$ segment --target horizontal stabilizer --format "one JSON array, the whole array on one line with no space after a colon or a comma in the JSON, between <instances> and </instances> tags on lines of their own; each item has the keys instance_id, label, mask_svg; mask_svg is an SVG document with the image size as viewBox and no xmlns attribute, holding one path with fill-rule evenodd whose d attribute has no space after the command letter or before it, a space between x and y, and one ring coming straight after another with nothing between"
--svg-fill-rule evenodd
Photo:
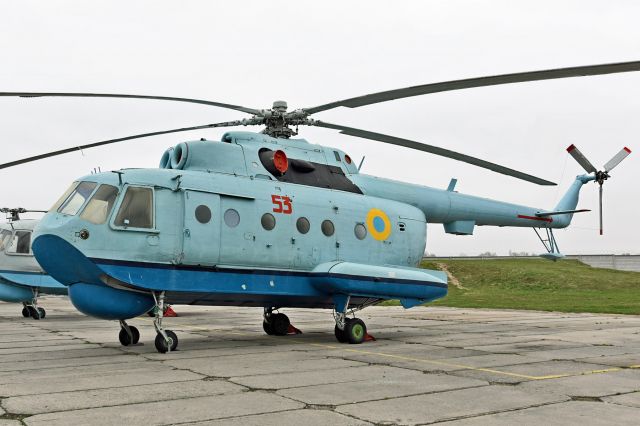
<instances>
[{"instance_id":1,"label":"horizontal stabilizer","mask_svg":"<svg viewBox=\"0 0 640 426\"><path fill-rule=\"evenodd\" d=\"M571 214L583 212L587 212L592 211L589 209L580 209L576 210L567 210L561 211L543 212L539 212L535 214L538 217L544 217L556 215Z\"/></svg>"}]
</instances>

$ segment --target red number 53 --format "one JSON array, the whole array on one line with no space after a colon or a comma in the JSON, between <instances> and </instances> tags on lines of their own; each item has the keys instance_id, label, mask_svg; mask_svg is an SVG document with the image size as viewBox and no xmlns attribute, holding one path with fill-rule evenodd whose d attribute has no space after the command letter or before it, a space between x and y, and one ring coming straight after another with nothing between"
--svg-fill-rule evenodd
<instances>
[{"instance_id":1,"label":"red number 53","mask_svg":"<svg viewBox=\"0 0 640 426\"><path fill-rule=\"evenodd\" d=\"M287 214L292 214L292 206L291 199L287 196L271 195L272 201L274 205L273 212Z\"/></svg>"}]
</instances>

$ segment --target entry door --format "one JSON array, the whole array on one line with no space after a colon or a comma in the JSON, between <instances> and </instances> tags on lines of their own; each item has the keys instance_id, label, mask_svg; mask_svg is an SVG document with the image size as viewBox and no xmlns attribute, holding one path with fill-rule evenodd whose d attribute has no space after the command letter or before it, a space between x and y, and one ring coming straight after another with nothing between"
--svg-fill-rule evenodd
<instances>
[{"instance_id":1,"label":"entry door","mask_svg":"<svg viewBox=\"0 0 640 426\"><path fill-rule=\"evenodd\" d=\"M194 191L184 191L184 225L183 236L184 240L183 259L184 264L204 265L209 266L215 265L219 262L220 232L222 218L220 214L220 195Z\"/></svg>"}]
</instances>

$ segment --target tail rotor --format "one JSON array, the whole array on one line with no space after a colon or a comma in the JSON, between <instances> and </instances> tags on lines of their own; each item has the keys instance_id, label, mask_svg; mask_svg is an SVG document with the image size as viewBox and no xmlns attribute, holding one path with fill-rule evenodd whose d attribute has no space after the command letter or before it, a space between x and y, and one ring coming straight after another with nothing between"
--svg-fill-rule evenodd
<instances>
[{"instance_id":1,"label":"tail rotor","mask_svg":"<svg viewBox=\"0 0 640 426\"><path fill-rule=\"evenodd\" d=\"M610 176L609 172L612 170L632 152L627 146L622 149L607 162L604 166L604 170L597 170L593 165L581 152L581 151L573 144L567 148L567 152L580 164L587 173L591 174L591 173L595 174L595 181L599 186L599 225L600 235L603 235L603 210L602 206L603 202L603 184Z\"/></svg>"}]
</instances>

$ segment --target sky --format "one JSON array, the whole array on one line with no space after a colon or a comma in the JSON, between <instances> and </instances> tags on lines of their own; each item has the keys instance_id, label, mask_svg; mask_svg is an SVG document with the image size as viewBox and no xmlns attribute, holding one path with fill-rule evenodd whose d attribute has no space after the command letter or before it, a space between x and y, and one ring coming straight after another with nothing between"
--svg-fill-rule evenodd
<instances>
[{"instance_id":1,"label":"sky","mask_svg":"<svg viewBox=\"0 0 640 426\"><path fill-rule=\"evenodd\" d=\"M260 109L270 107L274 100L286 100L292 110L383 90L456 79L569 66L640 60L639 1L489 1L268 1L60 1L0 0L0 91L107 92L199 98ZM571 228L555 232L560 248L565 254L640 253L639 207L640 153L640 72L461 90L398 100L355 109L339 108L317 114L314 118L428 143L469 154L557 182L557 187L539 186L445 158L347 136L328 129L304 128L299 135L314 143L341 148L357 161L366 156L361 172L444 189L451 178L458 178L457 191L551 210L581 169L565 151L573 142L598 168L624 146L636 151L615 170L604 188L605 235L598 235L596 184L584 187L578 207L594 210L575 216ZM140 133L245 118L243 113L202 105L144 100L37 98L0 98L0 140L3 162L86 143ZM220 138L226 129L213 129L137 140L70 154L0 171L0 205L48 209L72 181L98 167L103 171L131 167L156 167L164 150L184 140ZM510 251L542 253L542 247L532 229L477 227L473 236L445 235L441 224L428 226L427 251L439 255L473 255L489 251L505 256Z\"/></svg>"}]
</instances>

